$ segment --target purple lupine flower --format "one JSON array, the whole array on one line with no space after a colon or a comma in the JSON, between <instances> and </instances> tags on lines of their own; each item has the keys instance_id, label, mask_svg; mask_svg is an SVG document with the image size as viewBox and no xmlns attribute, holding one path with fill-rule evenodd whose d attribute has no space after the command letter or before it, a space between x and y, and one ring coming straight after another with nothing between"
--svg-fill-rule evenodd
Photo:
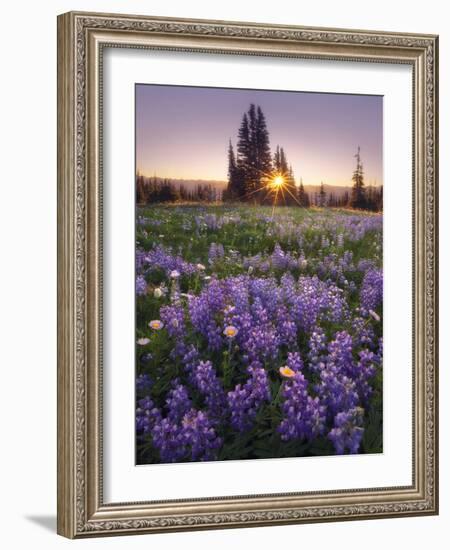
<instances>
[{"instance_id":1,"label":"purple lupine flower","mask_svg":"<svg viewBox=\"0 0 450 550\"><path fill-rule=\"evenodd\" d=\"M381 336L378 340L378 349L376 355L377 362L380 366L382 364L383 358L383 339Z\"/></svg>"},{"instance_id":2,"label":"purple lupine flower","mask_svg":"<svg viewBox=\"0 0 450 550\"><path fill-rule=\"evenodd\" d=\"M178 380L173 380L172 389L168 392L166 400L166 407L168 411L167 417L172 421L179 422L186 413L193 406L186 387L178 382Z\"/></svg>"},{"instance_id":3,"label":"purple lupine flower","mask_svg":"<svg viewBox=\"0 0 450 550\"><path fill-rule=\"evenodd\" d=\"M271 257L271 262L274 269L284 270L286 267L286 256L278 242L275 246L274 250Z\"/></svg>"},{"instance_id":4,"label":"purple lupine flower","mask_svg":"<svg viewBox=\"0 0 450 550\"><path fill-rule=\"evenodd\" d=\"M380 269L369 269L365 274L361 287L360 295L361 307L367 311L370 310L374 310L382 303L383 297L383 271Z\"/></svg>"},{"instance_id":5,"label":"purple lupine flower","mask_svg":"<svg viewBox=\"0 0 450 550\"><path fill-rule=\"evenodd\" d=\"M243 349L249 357L251 361L274 359L277 355L280 342L276 329L270 321L270 317L258 298L257 298L251 308L252 321L250 326L244 335L239 339L240 334L238 334L238 338Z\"/></svg>"},{"instance_id":6,"label":"purple lupine flower","mask_svg":"<svg viewBox=\"0 0 450 550\"><path fill-rule=\"evenodd\" d=\"M365 272L375 267L373 260L367 259L361 259L358 263L357 267L358 271Z\"/></svg>"},{"instance_id":7,"label":"purple lupine flower","mask_svg":"<svg viewBox=\"0 0 450 550\"><path fill-rule=\"evenodd\" d=\"M141 295L145 295L147 292L147 283L145 279L142 275L138 275L136 278L136 295L141 296Z\"/></svg>"},{"instance_id":8,"label":"purple lupine flower","mask_svg":"<svg viewBox=\"0 0 450 550\"><path fill-rule=\"evenodd\" d=\"M250 376L245 384L237 384L234 390L230 391L227 395L228 405L231 415L230 423L233 428L240 432L251 429L258 410L265 401L270 401L271 396L270 391L269 382L266 371L260 366L253 365L247 368Z\"/></svg>"},{"instance_id":9,"label":"purple lupine flower","mask_svg":"<svg viewBox=\"0 0 450 550\"><path fill-rule=\"evenodd\" d=\"M299 267L298 259L294 257L291 253L283 251L280 245L277 243L271 256L269 261L273 269L287 271L285 270L295 269Z\"/></svg>"},{"instance_id":10,"label":"purple lupine flower","mask_svg":"<svg viewBox=\"0 0 450 550\"><path fill-rule=\"evenodd\" d=\"M243 267L244 269L254 271L252 270L260 269L260 266L262 261L262 257L260 253L257 254L253 256L244 258L243 261Z\"/></svg>"},{"instance_id":11,"label":"purple lupine flower","mask_svg":"<svg viewBox=\"0 0 450 550\"><path fill-rule=\"evenodd\" d=\"M135 257L136 269L137 272L143 269L143 268L145 264L145 259L147 255L148 254L144 251L139 249L136 249Z\"/></svg>"},{"instance_id":12,"label":"purple lupine flower","mask_svg":"<svg viewBox=\"0 0 450 550\"><path fill-rule=\"evenodd\" d=\"M211 265L220 260L224 257L224 248L222 244L221 243L217 244L213 242L210 246L209 248L208 255L208 261Z\"/></svg>"},{"instance_id":13,"label":"purple lupine flower","mask_svg":"<svg viewBox=\"0 0 450 550\"><path fill-rule=\"evenodd\" d=\"M222 438L218 437L210 420L205 412L192 409L182 419L181 437L187 449L188 460L193 461L205 461L217 459L217 453L223 442Z\"/></svg>"},{"instance_id":14,"label":"purple lupine flower","mask_svg":"<svg viewBox=\"0 0 450 550\"><path fill-rule=\"evenodd\" d=\"M213 350L218 350L222 346L223 340L223 329L216 319L219 314L222 314L226 304L226 297L224 291L224 286L222 282L218 280L213 280L202 291L198 296L192 296L189 300L188 306L190 319L194 328L207 339L209 347Z\"/></svg>"},{"instance_id":15,"label":"purple lupine flower","mask_svg":"<svg viewBox=\"0 0 450 550\"><path fill-rule=\"evenodd\" d=\"M192 345L187 347L187 348L181 360L185 367L186 371L190 376L192 372L199 359L199 353L197 349Z\"/></svg>"},{"instance_id":16,"label":"purple lupine flower","mask_svg":"<svg viewBox=\"0 0 450 550\"><path fill-rule=\"evenodd\" d=\"M296 324L292 319L289 310L287 306L283 304L278 309L275 315L274 323L277 331L278 339L281 345L283 344L292 348L297 345L297 328Z\"/></svg>"},{"instance_id":17,"label":"purple lupine flower","mask_svg":"<svg viewBox=\"0 0 450 550\"><path fill-rule=\"evenodd\" d=\"M186 336L185 315L183 306L179 303L173 305L160 307L161 318L168 333L171 337L175 339L175 343L171 355L174 358L182 356L186 351L185 340Z\"/></svg>"},{"instance_id":18,"label":"purple lupine flower","mask_svg":"<svg viewBox=\"0 0 450 550\"><path fill-rule=\"evenodd\" d=\"M379 360L377 355L366 349L364 349L359 352L359 360L356 367L357 374L354 378L358 394L361 402L365 405L368 403L373 391L369 383L370 379L376 374L376 366Z\"/></svg>"},{"instance_id":19,"label":"purple lupine flower","mask_svg":"<svg viewBox=\"0 0 450 550\"><path fill-rule=\"evenodd\" d=\"M352 339L345 331L335 334L335 340L329 343L328 348L328 354L325 365L320 371L320 383L316 384L315 389L320 399L321 404L325 406L327 411L327 415L329 419L333 418L337 413L355 407L359 402L360 398L357 391L357 387L353 378L358 372L352 356Z\"/></svg>"},{"instance_id":20,"label":"purple lupine flower","mask_svg":"<svg viewBox=\"0 0 450 550\"><path fill-rule=\"evenodd\" d=\"M372 326L367 323L366 319L358 316L353 319L352 324L352 332L355 336L354 337L355 345L360 346L366 346L373 347L374 343L375 334Z\"/></svg>"},{"instance_id":21,"label":"purple lupine flower","mask_svg":"<svg viewBox=\"0 0 450 550\"><path fill-rule=\"evenodd\" d=\"M354 271L355 269L353 262L353 252L348 250L345 250L341 258L339 260L339 264L342 268L343 270L348 271Z\"/></svg>"},{"instance_id":22,"label":"purple lupine flower","mask_svg":"<svg viewBox=\"0 0 450 550\"><path fill-rule=\"evenodd\" d=\"M328 437L333 443L337 454L343 454L347 448L351 455L358 453L361 442L364 432L363 424L364 410L360 407L357 407L341 412L337 414L334 420L334 428L329 432Z\"/></svg>"},{"instance_id":23,"label":"purple lupine flower","mask_svg":"<svg viewBox=\"0 0 450 550\"><path fill-rule=\"evenodd\" d=\"M161 462L178 462L184 459L186 455L185 440L182 431L182 427L179 423L172 421L168 418L160 418L151 429L152 444L159 452Z\"/></svg>"},{"instance_id":24,"label":"purple lupine flower","mask_svg":"<svg viewBox=\"0 0 450 550\"><path fill-rule=\"evenodd\" d=\"M335 334L335 339L329 343L328 348L329 355L328 356L328 361L337 367L342 373L350 375L354 374L353 349L353 338L345 331L340 331Z\"/></svg>"},{"instance_id":25,"label":"purple lupine flower","mask_svg":"<svg viewBox=\"0 0 450 550\"><path fill-rule=\"evenodd\" d=\"M202 216L195 216L195 220L198 230L206 229L211 230L216 230L221 228L225 222L225 220L223 217L217 216L214 214L206 214Z\"/></svg>"},{"instance_id":26,"label":"purple lupine flower","mask_svg":"<svg viewBox=\"0 0 450 550\"><path fill-rule=\"evenodd\" d=\"M321 401L327 408L327 415L330 419L339 413L353 408L360 404L366 404L372 392L369 382L376 372L377 357L372 351L365 349L359 351L359 360L355 361L353 357L353 340L346 331L337 332L334 339L328 346L328 355L325 363L320 371L320 382L315 388Z\"/></svg>"},{"instance_id":27,"label":"purple lupine flower","mask_svg":"<svg viewBox=\"0 0 450 550\"><path fill-rule=\"evenodd\" d=\"M296 373L302 371L302 370L304 366L303 361L299 353L297 352L288 352L287 359L287 366Z\"/></svg>"},{"instance_id":28,"label":"purple lupine flower","mask_svg":"<svg viewBox=\"0 0 450 550\"><path fill-rule=\"evenodd\" d=\"M320 372L321 369L325 367L326 356L325 353L327 345L326 336L324 330L319 326L315 326L312 330L309 340L309 349L308 358L310 363L309 365L310 369L314 372Z\"/></svg>"},{"instance_id":29,"label":"purple lupine flower","mask_svg":"<svg viewBox=\"0 0 450 550\"><path fill-rule=\"evenodd\" d=\"M136 381L136 388L137 392L146 392L150 390L153 384L152 380L148 374L141 374L137 376Z\"/></svg>"},{"instance_id":30,"label":"purple lupine flower","mask_svg":"<svg viewBox=\"0 0 450 550\"><path fill-rule=\"evenodd\" d=\"M167 277L173 272L177 272L181 275L193 275L196 271L196 267L194 264L187 262L180 256L173 255L170 249L167 249L162 246L157 246L156 248L146 253L144 260L148 267L146 268L150 271L156 269L161 269L166 272Z\"/></svg>"},{"instance_id":31,"label":"purple lupine flower","mask_svg":"<svg viewBox=\"0 0 450 550\"><path fill-rule=\"evenodd\" d=\"M222 417L226 414L227 403L225 391L224 391L221 380L219 379L211 361L201 361L193 367L191 374L191 379L192 383L204 397L209 416L213 419L218 419Z\"/></svg>"},{"instance_id":32,"label":"purple lupine flower","mask_svg":"<svg viewBox=\"0 0 450 550\"><path fill-rule=\"evenodd\" d=\"M332 418L336 414L341 411L357 405L359 401L359 397L356 388L355 382L350 378L342 374L334 364L325 366L327 367L320 372L320 383L315 386L317 392L322 404L326 405L327 414L328 418Z\"/></svg>"},{"instance_id":33,"label":"purple lupine flower","mask_svg":"<svg viewBox=\"0 0 450 550\"><path fill-rule=\"evenodd\" d=\"M169 335L175 338L183 338L185 333L185 323L184 310L182 306L178 305L162 306L160 312L161 319L163 322Z\"/></svg>"},{"instance_id":34,"label":"purple lupine flower","mask_svg":"<svg viewBox=\"0 0 450 550\"><path fill-rule=\"evenodd\" d=\"M290 306L290 311L293 319L299 328L304 330L309 333L319 320L328 320L335 323L343 320L348 315L348 308L341 289L333 283L321 281L317 276L311 277L300 276L297 284L292 278L283 276L281 280L281 285L285 300Z\"/></svg>"},{"instance_id":35,"label":"purple lupine flower","mask_svg":"<svg viewBox=\"0 0 450 550\"><path fill-rule=\"evenodd\" d=\"M302 373L298 370L295 375L282 383L282 387L281 394L284 400L281 408L283 414L283 418L277 430L282 440L287 441L293 439L303 439L310 440L322 434L325 428L325 407L321 405L318 397L314 398L308 394L307 388L308 384ZM288 367L294 372L294 368L298 368L299 362L297 357L291 357L288 361Z\"/></svg>"},{"instance_id":36,"label":"purple lupine flower","mask_svg":"<svg viewBox=\"0 0 450 550\"><path fill-rule=\"evenodd\" d=\"M151 432L156 422L159 422L161 419L161 413L152 400L148 395L142 399L138 400L136 412L136 431L139 436L145 435Z\"/></svg>"}]
</instances>

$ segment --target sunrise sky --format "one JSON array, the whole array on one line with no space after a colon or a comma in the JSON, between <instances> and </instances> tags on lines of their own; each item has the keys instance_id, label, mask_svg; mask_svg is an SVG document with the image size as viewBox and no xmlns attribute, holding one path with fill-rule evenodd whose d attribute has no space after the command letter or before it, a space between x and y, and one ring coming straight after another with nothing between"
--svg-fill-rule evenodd
<instances>
[{"instance_id":1,"label":"sunrise sky","mask_svg":"<svg viewBox=\"0 0 450 550\"><path fill-rule=\"evenodd\" d=\"M321 181L330 185L350 185L355 162L354 154L360 145L366 184L382 185L382 96L377 96L280 91L247 90L138 84L136 88L136 170L144 175L174 178L227 180L227 152L229 139L236 145L238 129L243 115L251 103L260 105L266 117L272 152L278 144L283 147L297 181L302 177L304 185L318 185Z\"/></svg>"}]
</instances>

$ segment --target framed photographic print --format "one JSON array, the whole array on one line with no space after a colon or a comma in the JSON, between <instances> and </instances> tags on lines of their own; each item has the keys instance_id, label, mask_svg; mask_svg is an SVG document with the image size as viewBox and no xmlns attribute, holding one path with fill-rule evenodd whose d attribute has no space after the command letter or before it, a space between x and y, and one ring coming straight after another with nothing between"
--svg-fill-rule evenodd
<instances>
[{"instance_id":1,"label":"framed photographic print","mask_svg":"<svg viewBox=\"0 0 450 550\"><path fill-rule=\"evenodd\" d=\"M438 69L437 36L70 12L58 18L58 532L70 538L79 537L434 514L438 512L437 381L437 131Z\"/></svg>"}]
</instances>

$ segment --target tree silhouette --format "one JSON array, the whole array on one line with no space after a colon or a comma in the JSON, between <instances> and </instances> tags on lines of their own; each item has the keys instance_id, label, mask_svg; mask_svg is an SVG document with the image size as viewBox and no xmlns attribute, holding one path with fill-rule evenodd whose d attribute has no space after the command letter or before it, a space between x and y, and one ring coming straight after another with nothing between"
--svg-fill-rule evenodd
<instances>
[{"instance_id":1,"label":"tree silhouette","mask_svg":"<svg viewBox=\"0 0 450 550\"><path fill-rule=\"evenodd\" d=\"M272 163L269 138L269 133L267 127L265 116L260 106L257 107L255 136L256 162L256 166L258 173L259 180L261 181L261 177L268 175L272 169Z\"/></svg>"},{"instance_id":2,"label":"tree silhouette","mask_svg":"<svg viewBox=\"0 0 450 550\"><path fill-rule=\"evenodd\" d=\"M237 166L236 176L233 181L232 189L234 192L231 196L255 202L261 200L259 192L265 184L265 181L272 171L272 162L270 149L269 136L265 116L260 107L251 103L248 111L244 113L238 133L237 151L236 168Z\"/></svg>"},{"instance_id":3,"label":"tree silhouette","mask_svg":"<svg viewBox=\"0 0 450 550\"><path fill-rule=\"evenodd\" d=\"M363 164L362 166L360 151L360 146L358 146L357 155L356 153L355 157L357 161L356 167L354 171L352 176L353 184L352 192L350 200L350 206L353 208L359 208L361 209L366 208L366 201L364 179Z\"/></svg>"},{"instance_id":4,"label":"tree silhouette","mask_svg":"<svg viewBox=\"0 0 450 550\"><path fill-rule=\"evenodd\" d=\"M231 140L229 140L228 155L228 185L225 194L224 199L229 200L233 200L239 196L239 169L237 165L234 151Z\"/></svg>"},{"instance_id":5,"label":"tree silhouette","mask_svg":"<svg viewBox=\"0 0 450 550\"><path fill-rule=\"evenodd\" d=\"M305 208L310 206L310 202L308 193L305 191L303 181L301 177L300 182L300 184L298 190L298 194L297 192L299 206L303 207Z\"/></svg>"},{"instance_id":6,"label":"tree silhouette","mask_svg":"<svg viewBox=\"0 0 450 550\"><path fill-rule=\"evenodd\" d=\"M326 193L324 189L324 185L322 181L320 185L319 198L319 206L321 207L325 207L326 205Z\"/></svg>"}]
</instances>

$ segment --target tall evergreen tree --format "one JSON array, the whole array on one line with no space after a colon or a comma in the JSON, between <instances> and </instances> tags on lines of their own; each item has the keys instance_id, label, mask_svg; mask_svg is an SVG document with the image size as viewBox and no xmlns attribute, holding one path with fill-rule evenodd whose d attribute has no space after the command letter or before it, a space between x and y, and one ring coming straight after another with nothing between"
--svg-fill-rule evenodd
<instances>
[{"instance_id":1,"label":"tall evergreen tree","mask_svg":"<svg viewBox=\"0 0 450 550\"><path fill-rule=\"evenodd\" d=\"M293 171L292 165L289 165L289 167L286 178L287 182L291 185L295 186L295 179Z\"/></svg>"},{"instance_id":2,"label":"tall evergreen tree","mask_svg":"<svg viewBox=\"0 0 450 550\"><path fill-rule=\"evenodd\" d=\"M377 211L382 211L383 209L383 186L382 184L379 188L378 198L377 203Z\"/></svg>"},{"instance_id":3,"label":"tall evergreen tree","mask_svg":"<svg viewBox=\"0 0 450 550\"><path fill-rule=\"evenodd\" d=\"M229 140L228 157L228 177L229 181L232 181L235 174L236 168L236 160L234 150L232 144L231 139Z\"/></svg>"},{"instance_id":4,"label":"tall evergreen tree","mask_svg":"<svg viewBox=\"0 0 450 550\"><path fill-rule=\"evenodd\" d=\"M272 176L281 175L285 181L278 197L281 203L292 205L298 204L298 199L297 197L298 191L295 185L295 178L292 166L288 164L287 158L284 149L278 145L273 156L272 171Z\"/></svg>"},{"instance_id":5,"label":"tall evergreen tree","mask_svg":"<svg viewBox=\"0 0 450 550\"><path fill-rule=\"evenodd\" d=\"M252 169L250 160L251 158L251 149L249 125L247 113L244 113L238 133L237 150L237 158L236 163L238 170L239 176L242 181L242 186L237 187L237 194L239 198L244 198L244 196L250 188L250 184L252 173Z\"/></svg>"},{"instance_id":6,"label":"tall evergreen tree","mask_svg":"<svg viewBox=\"0 0 450 550\"><path fill-rule=\"evenodd\" d=\"M259 187L257 183L258 182L257 163L257 114L255 105L251 103L247 113L249 130L249 154L247 159L248 173L248 180L246 183L247 193L253 193Z\"/></svg>"},{"instance_id":7,"label":"tall evergreen tree","mask_svg":"<svg viewBox=\"0 0 450 550\"><path fill-rule=\"evenodd\" d=\"M301 177L300 181L300 185L299 186L297 195L298 197L299 206L304 207L309 207L310 205L309 196L307 192L305 191L303 181Z\"/></svg>"},{"instance_id":8,"label":"tall evergreen tree","mask_svg":"<svg viewBox=\"0 0 450 550\"><path fill-rule=\"evenodd\" d=\"M295 185L295 179L293 170L290 164L288 170L285 176L285 183L284 190L285 200L286 204L294 205L298 205L297 193L297 189Z\"/></svg>"},{"instance_id":9,"label":"tall evergreen tree","mask_svg":"<svg viewBox=\"0 0 450 550\"><path fill-rule=\"evenodd\" d=\"M229 142L228 153L228 183L226 191L224 194L224 199L231 200L235 199L239 196L238 173L238 169L235 155L231 140L230 138Z\"/></svg>"},{"instance_id":10,"label":"tall evergreen tree","mask_svg":"<svg viewBox=\"0 0 450 550\"><path fill-rule=\"evenodd\" d=\"M320 185L319 198L319 206L321 207L325 207L326 205L326 193L324 189L324 185L322 181Z\"/></svg>"},{"instance_id":11,"label":"tall evergreen tree","mask_svg":"<svg viewBox=\"0 0 450 550\"><path fill-rule=\"evenodd\" d=\"M341 206L348 207L350 202L350 197L348 191L345 191L341 200Z\"/></svg>"},{"instance_id":12,"label":"tall evergreen tree","mask_svg":"<svg viewBox=\"0 0 450 550\"><path fill-rule=\"evenodd\" d=\"M289 171L289 167L284 149L278 145L277 146L274 154L273 167L274 171L284 176L287 176Z\"/></svg>"},{"instance_id":13,"label":"tall evergreen tree","mask_svg":"<svg viewBox=\"0 0 450 550\"><path fill-rule=\"evenodd\" d=\"M273 167L276 172L280 172L281 170L281 161L280 148L278 144L277 146L274 154L273 163Z\"/></svg>"},{"instance_id":14,"label":"tall evergreen tree","mask_svg":"<svg viewBox=\"0 0 450 550\"><path fill-rule=\"evenodd\" d=\"M138 172L136 183L136 202L139 204L143 204L147 202L146 192L145 185L144 176L143 176L139 173Z\"/></svg>"},{"instance_id":15,"label":"tall evergreen tree","mask_svg":"<svg viewBox=\"0 0 450 550\"><path fill-rule=\"evenodd\" d=\"M237 165L237 176L239 191L239 196L248 200L255 201L262 200L257 192L262 188L272 169L272 164L268 132L265 117L260 107L251 104L247 112L243 116L240 128L238 133L237 154L236 167Z\"/></svg>"},{"instance_id":16,"label":"tall evergreen tree","mask_svg":"<svg viewBox=\"0 0 450 550\"><path fill-rule=\"evenodd\" d=\"M259 181L263 178L268 176L272 169L272 161L270 147L269 136L265 116L259 105L256 114L256 130L255 135L256 145L256 167L258 171Z\"/></svg>"},{"instance_id":17,"label":"tall evergreen tree","mask_svg":"<svg viewBox=\"0 0 450 550\"><path fill-rule=\"evenodd\" d=\"M356 167L354 171L352 176L353 184L352 192L350 200L350 206L354 208L366 208L366 197L365 192L364 177L363 166L361 160L360 150L360 146L358 146L357 155L356 153L355 157L357 161Z\"/></svg>"},{"instance_id":18,"label":"tall evergreen tree","mask_svg":"<svg viewBox=\"0 0 450 550\"><path fill-rule=\"evenodd\" d=\"M288 173L288 165L285 153L283 147L281 147L280 150L280 167L279 171L284 175Z\"/></svg>"}]
</instances>

